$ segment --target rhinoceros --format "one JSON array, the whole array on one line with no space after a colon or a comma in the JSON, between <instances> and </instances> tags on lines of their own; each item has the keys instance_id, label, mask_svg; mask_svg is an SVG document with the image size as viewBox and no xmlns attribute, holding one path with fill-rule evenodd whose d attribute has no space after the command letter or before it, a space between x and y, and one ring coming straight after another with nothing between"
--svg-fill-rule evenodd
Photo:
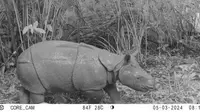
<instances>
[{"instance_id":1,"label":"rhinoceros","mask_svg":"<svg viewBox=\"0 0 200 112\"><path fill-rule=\"evenodd\" d=\"M112 103L120 103L120 94L117 90L116 85L116 81L118 81L122 84L131 88L138 91L146 92L154 88L154 81L151 75L147 74L140 66L136 60L135 53L131 54L119 55L115 54L103 49L97 48L97 47L82 43L76 43L64 41L47 41L43 42L40 42L28 48L28 49L21 53L17 60L17 76L21 83L22 87L20 91L20 103L26 104L29 103L43 103L45 95L49 93L53 93L81 91L85 94L88 99L88 103L99 103L104 95L104 91L110 96Z\"/></svg>"}]
</instances>

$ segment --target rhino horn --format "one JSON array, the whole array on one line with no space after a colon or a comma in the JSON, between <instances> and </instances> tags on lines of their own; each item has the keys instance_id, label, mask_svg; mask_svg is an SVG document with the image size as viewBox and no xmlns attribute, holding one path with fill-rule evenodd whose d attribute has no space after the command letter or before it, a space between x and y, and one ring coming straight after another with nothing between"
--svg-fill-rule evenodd
<instances>
[{"instance_id":1,"label":"rhino horn","mask_svg":"<svg viewBox=\"0 0 200 112\"><path fill-rule=\"evenodd\" d=\"M125 57L121 56L120 56L116 54L111 53L105 50L101 51L99 54L99 58L98 56L99 60L104 67L109 71L113 71L116 67L123 59Z\"/></svg>"}]
</instances>

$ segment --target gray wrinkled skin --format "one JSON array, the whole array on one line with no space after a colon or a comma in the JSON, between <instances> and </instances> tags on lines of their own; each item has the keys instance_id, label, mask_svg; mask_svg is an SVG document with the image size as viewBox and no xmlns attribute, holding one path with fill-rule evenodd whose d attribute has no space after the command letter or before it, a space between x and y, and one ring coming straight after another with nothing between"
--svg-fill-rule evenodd
<instances>
[{"instance_id":1,"label":"gray wrinkled skin","mask_svg":"<svg viewBox=\"0 0 200 112\"><path fill-rule=\"evenodd\" d=\"M120 101L119 94L116 88L115 82L118 80L123 84L135 90L145 92L153 88L153 78L142 69L137 62L135 58L134 54L130 55L119 55L111 53L105 50L100 49L93 46L81 43L81 44L71 42L61 41L44 41L36 44L32 46L25 51L18 57L17 64L17 74L20 81L23 87L20 91L20 103L40 103L44 102L44 94L51 93L64 92L83 91L89 99L88 103L99 103L103 95L103 90L109 94L113 103L119 103Z\"/></svg>"}]
</instances>

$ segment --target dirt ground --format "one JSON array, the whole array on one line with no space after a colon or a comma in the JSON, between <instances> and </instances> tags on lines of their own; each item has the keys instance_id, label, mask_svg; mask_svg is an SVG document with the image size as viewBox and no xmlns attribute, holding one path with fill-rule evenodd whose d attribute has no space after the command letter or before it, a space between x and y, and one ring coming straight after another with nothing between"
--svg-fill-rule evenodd
<instances>
[{"instance_id":1,"label":"dirt ground","mask_svg":"<svg viewBox=\"0 0 200 112\"><path fill-rule=\"evenodd\" d=\"M181 56L175 56L158 55L154 56L149 56L146 60L146 65L142 66L147 72L154 76L157 82L156 87L159 90L145 93L133 90L128 87L121 85L121 83L117 83L118 90L120 93L122 102L126 104L150 104L154 103L158 104L189 103L200 103L200 69L199 65L200 61L200 56L192 57L188 56L184 58ZM2 104L15 103L19 103L19 98L17 93L20 86L20 83L16 76L16 68L11 67L5 71L5 69L1 67L0 82L0 103ZM85 103L87 99L79 92L71 94L68 93L57 94L50 96L46 96L45 100L49 103L64 103L69 104ZM110 99L106 93L104 98L103 98L101 103L110 103Z\"/></svg>"}]
</instances>

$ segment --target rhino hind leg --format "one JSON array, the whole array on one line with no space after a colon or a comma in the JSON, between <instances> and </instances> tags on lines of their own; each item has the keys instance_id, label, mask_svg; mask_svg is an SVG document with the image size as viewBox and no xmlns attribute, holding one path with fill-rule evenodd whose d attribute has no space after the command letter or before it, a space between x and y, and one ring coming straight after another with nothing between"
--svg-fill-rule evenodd
<instances>
[{"instance_id":1,"label":"rhino hind leg","mask_svg":"<svg viewBox=\"0 0 200 112\"><path fill-rule=\"evenodd\" d=\"M30 100L29 99L29 95L30 95L28 90L27 90L22 87L21 87L19 91L19 103L22 104L28 104Z\"/></svg>"},{"instance_id":2,"label":"rhino hind leg","mask_svg":"<svg viewBox=\"0 0 200 112\"><path fill-rule=\"evenodd\" d=\"M121 104L122 102L120 100L120 94L117 90L116 84L111 84L107 85L104 89L104 91L110 96L112 103L114 103Z\"/></svg>"},{"instance_id":3,"label":"rhino hind leg","mask_svg":"<svg viewBox=\"0 0 200 112\"><path fill-rule=\"evenodd\" d=\"M102 90L98 90L100 91L86 91L85 93L88 99L88 104L96 104L100 103L102 98L103 98L104 94Z\"/></svg>"},{"instance_id":4,"label":"rhino hind leg","mask_svg":"<svg viewBox=\"0 0 200 112\"><path fill-rule=\"evenodd\" d=\"M43 94L38 94L30 93L30 102L31 104L35 104L44 103L45 97Z\"/></svg>"},{"instance_id":5,"label":"rhino hind leg","mask_svg":"<svg viewBox=\"0 0 200 112\"><path fill-rule=\"evenodd\" d=\"M23 87L21 87L19 91L19 100L20 104L30 104L28 103L35 104L44 103L44 95L40 94L35 94L30 92Z\"/></svg>"}]
</instances>

